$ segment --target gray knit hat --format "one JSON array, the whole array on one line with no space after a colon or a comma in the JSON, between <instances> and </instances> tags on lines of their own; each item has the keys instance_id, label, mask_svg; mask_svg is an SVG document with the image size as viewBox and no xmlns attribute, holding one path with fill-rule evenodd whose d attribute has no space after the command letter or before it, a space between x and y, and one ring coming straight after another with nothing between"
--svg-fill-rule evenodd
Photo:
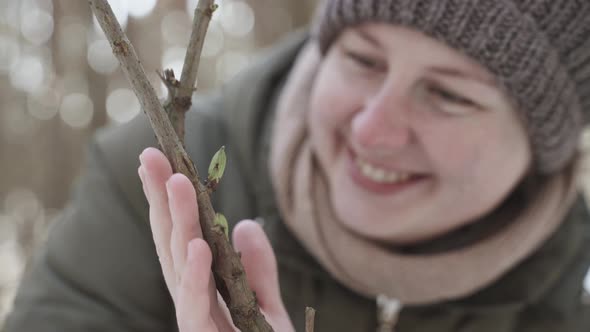
<instances>
[{"instance_id":1,"label":"gray knit hat","mask_svg":"<svg viewBox=\"0 0 590 332\"><path fill-rule=\"evenodd\" d=\"M590 0L323 0L316 19L313 33L318 38L322 52L326 52L332 43L344 28L370 21L391 23L414 28L461 51L476 60L496 76L499 84L512 96L528 131L531 142L537 170L545 174L561 170L576 154L582 128L589 118L590 106Z\"/></svg>"}]
</instances>

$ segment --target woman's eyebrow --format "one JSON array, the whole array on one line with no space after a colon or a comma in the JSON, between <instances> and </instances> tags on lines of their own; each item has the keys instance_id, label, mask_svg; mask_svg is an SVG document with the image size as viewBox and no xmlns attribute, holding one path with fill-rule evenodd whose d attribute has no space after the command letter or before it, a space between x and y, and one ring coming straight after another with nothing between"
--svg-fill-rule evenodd
<instances>
[{"instance_id":1,"label":"woman's eyebrow","mask_svg":"<svg viewBox=\"0 0 590 332\"><path fill-rule=\"evenodd\" d=\"M360 28L354 30L360 37L372 45L380 49L384 49L383 45L379 42L379 40L375 38L369 33Z\"/></svg>"},{"instance_id":2,"label":"woman's eyebrow","mask_svg":"<svg viewBox=\"0 0 590 332\"><path fill-rule=\"evenodd\" d=\"M437 67L430 67L429 70L433 72L444 76L448 76L461 79L474 80L486 85L492 88L497 88L495 81L481 74L477 73L472 73L462 70L453 68Z\"/></svg>"}]
</instances>

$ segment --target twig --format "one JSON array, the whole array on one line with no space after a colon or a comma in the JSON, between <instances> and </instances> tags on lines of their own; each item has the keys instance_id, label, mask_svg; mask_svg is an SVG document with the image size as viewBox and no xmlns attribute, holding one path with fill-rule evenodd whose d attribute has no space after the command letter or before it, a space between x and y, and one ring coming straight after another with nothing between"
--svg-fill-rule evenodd
<instances>
[{"instance_id":1,"label":"twig","mask_svg":"<svg viewBox=\"0 0 590 332\"><path fill-rule=\"evenodd\" d=\"M314 332L315 313L316 313L315 309L314 309L310 307L306 307L305 312L305 331L308 332Z\"/></svg>"},{"instance_id":2,"label":"twig","mask_svg":"<svg viewBox=\"0 0 590 332\"><path fill-rule=\"evenodd\" d=\"M168 98L164 104L164 108L168 114L175 130L182 142L184 137L185 113L190 109L191 103L191 98L194 91L200 62L201 54L209 24L212 16L217 7L213 0L200 0L194 12L193 27L183 65L180 81L176 80L173 70L165 70L164 75L159 74L168 90Z\"/></svg>"},{"instance_id":3,"label":"twig","mask_svg":"<svg viewBox=\"0 0 590 332\"><path fill-rule=\"evenodd\" d=\"M151 124L161 148L171 164L174 171L186 175L191 181L197 193L197 200L199 208L199 216L204 238L211 248L213 255L213 271L217 287L229 308L234 323L241 331L268 332L273 330L259 310L255 296L249 287L246 278L239 256L232 248L223 230L214 225L215 212L212 206L207 189L202 183L195 167L185 150L156 95L154 88L150 85L142 65L139 61L134 49L116 19L109 4L106 0L88 0L93 11L106 35L121 66ZM187 70L196 78L196 70L189 66ZM200 0L197 9L202 8ZM193 31L192 35L201 36ZM186 83L191 81L188 77Z\"/></svg>"}]
</instances>

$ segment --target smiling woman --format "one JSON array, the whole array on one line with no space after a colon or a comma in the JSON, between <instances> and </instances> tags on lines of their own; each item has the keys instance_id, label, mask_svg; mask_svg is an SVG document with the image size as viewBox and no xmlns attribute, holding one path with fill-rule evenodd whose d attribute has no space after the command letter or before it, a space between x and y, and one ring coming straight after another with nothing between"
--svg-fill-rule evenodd
<instances>
[{"instance_id":1,"label":"smiling woman","mask_svg":"<svg viewBox=\"0 0 590 332\"><path fill-rule=\"evenodd\" d=\"M223 144L228 155L227 169L215 198L217 210L225 214L262 312L276 331L303 331L305 306L317 308L316 331L479 332L581 332L590 329L590 307L582 301L585 275L590 265L590 215L577 186L580 160L584 153L577 146L590 104L590 3L586 0L324 0L308 33L294 34L232 79L219 91L194 97L195 110L187 114L186 147L194 161L207 160ZM190 180L174 171L158 149L145 118L140 117L96 136L71 212L53 230L44 250L24 281L6 332L80 329L146 331L235 331L209 279L212 253L202 239L195 193ZM235 35L242 33L226 22L220 25ZM264 228L253 222L244 219L264 220ZM57 303L49 311L42 303Z\"/></svg>"},{"instance_id":2,"label":"smiling woman","mask_svg":"<svg viewBox=\"0 0 590 332\"><path fill-rule=\"evenodd\" d=\"M430 238L473 221L492 210L522 178L530 166L532 157L526 133L508 97L497 87L483 83L480 78L490 81L491 74L458 52L431 38L409 29L382 24L373 24L343 31L323 60L310 99L310 142L326 176L335 213L344 225L358 233L378 239L406 243ZM486 154L481 153L481 146L486 146Z\"/></svg>"}]
</instances>

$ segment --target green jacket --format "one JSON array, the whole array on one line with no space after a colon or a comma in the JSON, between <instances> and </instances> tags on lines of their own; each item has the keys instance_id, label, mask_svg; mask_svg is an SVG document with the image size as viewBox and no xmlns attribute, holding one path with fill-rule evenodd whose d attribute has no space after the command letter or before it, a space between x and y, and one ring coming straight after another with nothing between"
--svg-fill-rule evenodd
<instances>
[{"instance_id":1,"label":"green jacket","mask_svg":"<svg viewBox=\"0 0 590 332\"><path fill-rule=\"evenodd\" d=\"M123 126L104 130L90 144L85 170L77 184L70 203L59 220L52 225L46 244L34 259L19 289L14 309L7 322L4 332L132 331L137 332L176 331L173 304L165 286L149 229L148 208L137 174L139 153L147 146L156 146L155 139L144 115ZM245 218L264 217L266 230L277 253L283 298L297 330L303 332L304 308L310 305L317 310L316 331L376 331L376 305L374 300L357 295L336 282L300 245L283 225L275 203L266 164L269 146L269 129L277 94L305 37L299 34L285 41L222 89L196 98L194 110L188 113L186 143L188 152L204 174L210 158L221 145L227 145L228 168L213 203L232 223ZM583 279L590 264L590 218L581 197L570 212L565 223L539 250L492 285L468 297L448 302L402 309L396 332L457 332L461 331L496 332L590 331L590 306L581 304Z\"/></svg>"}]
</instances>

